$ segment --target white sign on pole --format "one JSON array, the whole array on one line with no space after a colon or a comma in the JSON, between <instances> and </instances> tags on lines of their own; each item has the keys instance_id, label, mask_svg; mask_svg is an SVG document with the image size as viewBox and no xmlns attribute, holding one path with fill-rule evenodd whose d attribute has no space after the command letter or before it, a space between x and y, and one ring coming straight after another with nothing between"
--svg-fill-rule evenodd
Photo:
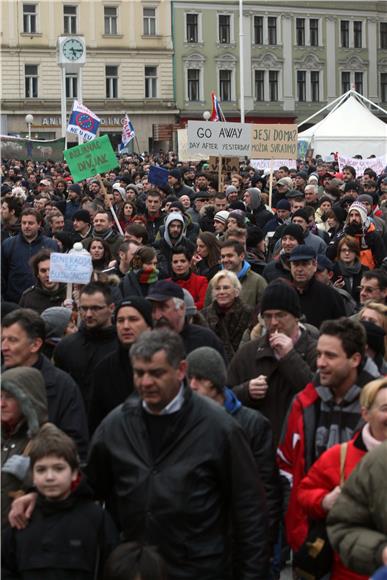
<instances>
[{"instance_id":1,"label":"white sign on pole","mask_svg":"<svg viewBox=\"0 0 387 580\"><path fill-rule=\"evenodd\" d=\"M258 170L266 170L270 169L270 163L272 163L273 170L278 170L281 166L285 166L289 168L289 169L293 168L297 169L297 164L296 160L284 159L277 159L273 160L265 159L250 159L250 165Z\"/></svg>"},{"instance_id":2,"label":"white sign on pole","mask_svg":"<svg viewBox=\"0 0 387 580\"><path fill-rule=\"evenodd\" d=\"M378 175L382 173L387 162L387 157L379 157L367 159L360 159L342 156L343 155L338 155L339 169L340 173L345 165L349 165L355 168L357 177L363 176L365 169L370 168L374 170Z\"/></svg>"},{"instance_id":3,"label":"white sign on pole","mask_svg":"<svg viewBox=\"0 0 387 580\"><path fill-rule=\"evenodd\" d=\"M197 151L192 150L188 150L187 133L187 128L177 129L178 145L178 155L179 161L185 162L205 160L208 160L209 156L208 153L203 154Z\"/></svg>"},{"instance_id":4,"label":"white sign on pole","mask_svg":"<svg viewBox=\"0 0 387 580\"><path fill-rule=\"evenodd\" d=\"M188 140L188 151L197 151L201 153L205 153L209 156L224 156L231 157L248 156L250 152L252 136L252 124L219 122L193 121L188 121L188 128L187 132Z\"/></svg>"},{"instance_id":5,"label":"white sign on pole","mask_svg":"<svg viewBox=\"0 0 387 580\"><path fill-rule=\"evenodd\" d=\"M93 270L91 256L86 254L82 254L75 252L70 254L52 253L50 256L50 268L49 277L50 281L55 282L69 283L88 284Z\"/></svg>"}]
</instances>

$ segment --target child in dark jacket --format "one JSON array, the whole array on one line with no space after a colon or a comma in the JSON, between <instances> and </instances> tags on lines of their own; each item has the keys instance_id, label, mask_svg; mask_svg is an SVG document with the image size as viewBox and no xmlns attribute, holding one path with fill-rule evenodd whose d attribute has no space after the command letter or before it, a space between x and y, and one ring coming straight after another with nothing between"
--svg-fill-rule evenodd
<instances>
[{"instance_id":1,"label":"child in dark jacket","mask_svg":"<svg viewBox=\"0 0 387 580\"><path fill-rule=\"evenodd\" d=\"M37 503L28 526L22 530L8 529L5 535L2 552L2 580L83 580L93 580L99 577L105 561L112 550L118 543L118 533L108 513L93 501L91 491L79 473L79 461L74 441L53 425L49 432L45 431L45 436L37 436L31 447L30 458L33 481L38 493Z\"/></svg>"}]
</instances>

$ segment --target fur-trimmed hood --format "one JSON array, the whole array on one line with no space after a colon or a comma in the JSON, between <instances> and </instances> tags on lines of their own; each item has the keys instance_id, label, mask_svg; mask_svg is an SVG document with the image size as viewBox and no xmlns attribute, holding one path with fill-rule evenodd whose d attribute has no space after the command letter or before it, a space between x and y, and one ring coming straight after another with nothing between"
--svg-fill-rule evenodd
<instances>
[{"instance_id":1,"label":"fur-trimmed hood","mask_svg":"<svg viewBox=\"0 0 387 580\"><path fill-rule=\"evenodd\" d=\"M45 382L40 371L34 368L28 367L16 367L2 372L1 389L7 392L18 401L21 410L27 422L28 428L28 435L31 437L37 433L41 425L48 420L47 398Z\"/></svg>"}]
</instances>

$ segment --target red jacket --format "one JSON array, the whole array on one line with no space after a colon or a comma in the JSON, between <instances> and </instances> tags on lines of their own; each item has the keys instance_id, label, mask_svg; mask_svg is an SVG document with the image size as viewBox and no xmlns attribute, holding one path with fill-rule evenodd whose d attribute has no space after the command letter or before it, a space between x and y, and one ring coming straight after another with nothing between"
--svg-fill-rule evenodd
<instances>
[{"instance_id":1,"label":"red jacket","mask_svg":"<svg viewBox=\"0 0 387 580\"><path fill-rule=\"evenodd\" d=\"M194 300L195 305L199 311L204 307L205 297L207 291L208 285L208 281L206 277L192 273L187 280L179 279L174 279L170 278L169 280L171 280L182 288L186 289L190 293Z\"/></svg>"},{"instance_id":2,"label":"red jacket","mask_svg":"<svg viewBox=\"0 0 387 580\"><path fill-rule=\"evenodd\" d=\"M315 519L326 518L327 513L321 505L324 497L336 487L340 485L340 449L341 445L335 445L322 454L319 459L315 462L306 475L300 483L297 490L297 498L299 503L300 509L303 513L305 518L309 517ZM344 467L344 478L347 479L353 470L366 453L360 432L356 434L348 444ZM350 570L343 565L337 553L335 553L333 569L331 575L331 580L366 580L368 576L361 575Z\"/></svg>"}]
</instances>

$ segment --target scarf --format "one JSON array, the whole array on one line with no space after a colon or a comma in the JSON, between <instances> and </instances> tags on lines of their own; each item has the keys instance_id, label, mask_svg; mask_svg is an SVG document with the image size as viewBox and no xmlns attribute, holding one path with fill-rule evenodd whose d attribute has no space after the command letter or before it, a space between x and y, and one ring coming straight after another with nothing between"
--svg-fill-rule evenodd
<instances>
[{"instance_id":1,"label":"scarf","mask_svg":"<svg viewBox=\"0 0 387 580\"><path fill-rule=\"evenodd\" d=\"M345 277L351 277L360 273L360 272L362 265L360 261L356 261L351 267L351 265L347 265L343 262L339 260L338 263L340 269L340 273Z\"/></svg>"},{"instance_id":2,"label":"scarf","mask_svg":"<svg viewBox=\"0 0 387 580\"><path fill-rule=\"evenodd\" d=\"M158 281L159 270L156 268L153 269L144 271L143 269L137 270L135 272L136 275L140 284L153 284Z\"/></svg>"},{"instance_id":3,"label":"scarf","mask_svg":"<svg viewBox=\"0 0 387 580\"><path fill-rule=\"evenodd\" d=\"M224 403L224 407L228 413L233 414L235 414L241 406L241 402L238 400L236 396L232 390L226 387L224 389L224 394L225 398Z\"/></svg>"},{"instance_id":4,"label":"scarf","mask_svg":"<svg viewBox=\"0 0 387 580\"><path fill-rule=\"evenodd\" d=\"M187 273L182 275L178 275L173 272L172 276L171 277L173 281L177 280L181 280L188 281L192 273L192 269L190 268Z\"/></svg>"},{"instance_id":5,"label":"scarf","mask_svg":"<svg viewBox=\"0 0 387 580\"><path fill-rule=\"evenodd\" d=\"M372 435L370 431L370 427L368 422L363 428L362 433L362 435L363 441L367 449L367 451L371 451L377 447L381 444L381 442L375 439Z\"/></svg>"}]
</instances>

